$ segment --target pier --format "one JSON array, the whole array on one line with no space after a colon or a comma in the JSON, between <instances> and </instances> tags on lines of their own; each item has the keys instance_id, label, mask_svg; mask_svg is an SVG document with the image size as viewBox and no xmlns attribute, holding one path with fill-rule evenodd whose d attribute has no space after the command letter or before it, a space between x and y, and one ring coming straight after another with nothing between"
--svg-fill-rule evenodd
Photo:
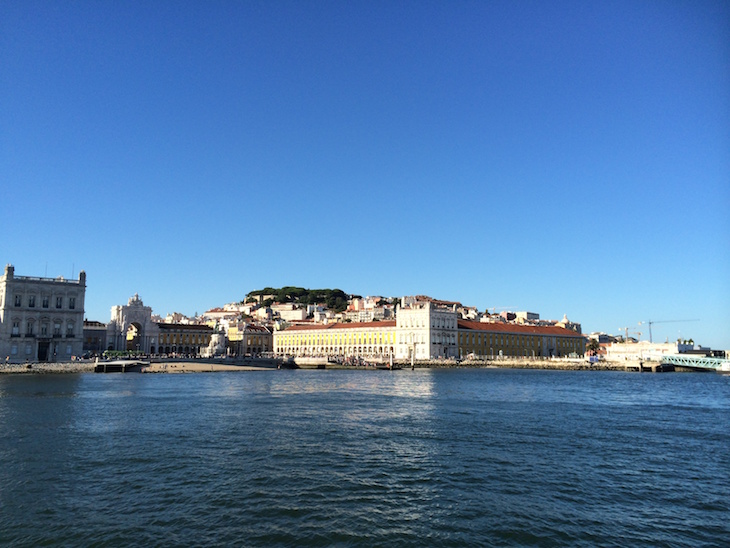
<instances>
[{"instance_id":1,"label":"pier","mask_svg":"<svg viewBox=\"0 0 730 548\"><path fill-rule=\"evenodd\" d=\"M730 360L726 358L719 358L696 355L672 355L663 357L661 363L668 365L696 370L726 372L730 372Z\"/></svg>"}]
</instances>

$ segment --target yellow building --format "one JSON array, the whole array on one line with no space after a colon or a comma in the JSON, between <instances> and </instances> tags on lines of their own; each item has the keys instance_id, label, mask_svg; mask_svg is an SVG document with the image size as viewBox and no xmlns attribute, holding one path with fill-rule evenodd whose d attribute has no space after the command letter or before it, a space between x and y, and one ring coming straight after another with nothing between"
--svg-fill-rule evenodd
<instances>
[{"instance_id":1,"label":"yellow building","mask_svg":"<svg viewBox=\"0 0 730 548\"><path fill-rule=\"evenodd\" d=\"M243 324L241 325L231 325L228 330L227 336L232 352L240 356L253 355L258 355L264 353L268 353L273 351L273 337L271 331L264 326L249 324Z\"/></svg>"},{"instance_id":2,"label":"yellow building","mask_svg":"<svg viewBox=\"0 0 730 548\"><path fill-rule=\"evenodd\" d=\"M335 356L388 357L394 354L396 341L396 321L376 321L372 322L300 325L290 327L284 330L274 332L274 351L277 355L288 356Z\"/></svg>"},{"instance_id":3,"label":"yellow building","mask_svg":"<svg viewBox=\"0 0 730 548\"><path fill-rule=\"evenodd\" d=\"M543 326L508 323L488 323L459 319L455 307L431 301L414 300L397 309L396 320L368 322L296 325L273 333L274 351L278 356L332 356L382 358L394 357L399 360L412 359L419 360L464 358L471 356L488 358L505 357L553 357L582 356L585 352L585 339L578 331L558 326Z\"/></svg>"}]
</instances>

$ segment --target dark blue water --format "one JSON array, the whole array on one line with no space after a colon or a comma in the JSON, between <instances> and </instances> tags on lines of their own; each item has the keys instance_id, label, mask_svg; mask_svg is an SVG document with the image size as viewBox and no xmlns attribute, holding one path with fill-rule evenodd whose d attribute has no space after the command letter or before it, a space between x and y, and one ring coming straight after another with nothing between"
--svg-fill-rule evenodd
<instances>
[{"instance_id":1,"label":"dark blue water","mask_svg":"<svg viewBox=\"0 0 730 548\"><path fill-rule=\"evenodd\" d=\"M730 540L730 378L714 374L643 374L498 370L428 370L424 371L285 371L176 375L61 375L0 377L0 544L16 546L63 545L96 546L205 545L274 546L378 545L409 546L519 545L532 546L726 546Z\"/></svg>"}]
</instances>

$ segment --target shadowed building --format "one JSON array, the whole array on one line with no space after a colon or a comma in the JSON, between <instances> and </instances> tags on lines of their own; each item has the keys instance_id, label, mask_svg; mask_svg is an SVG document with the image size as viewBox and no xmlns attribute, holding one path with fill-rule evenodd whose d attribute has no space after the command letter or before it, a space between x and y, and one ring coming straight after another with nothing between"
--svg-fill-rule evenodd
<instances>
[{"instance_id":1,"label":"shadowed building","mask_svg":"<svg viewBox=\"0 0 730 548\"><path fill-rule=\"evenodd\" d=\"M0 358L15 362L34 362L67 361L83 353L83 329L86 276L84 271L80 271L78 280L67 280L62 277L55 278L15 276L13 265L7 265L0 281Z\"/></svg>"}]
</instances>

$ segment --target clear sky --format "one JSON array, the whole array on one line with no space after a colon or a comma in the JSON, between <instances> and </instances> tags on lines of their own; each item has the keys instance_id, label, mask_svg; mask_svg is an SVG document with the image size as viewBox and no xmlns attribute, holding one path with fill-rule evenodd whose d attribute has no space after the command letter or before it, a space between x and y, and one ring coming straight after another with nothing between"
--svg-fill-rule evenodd
<instances>
[{"instance_id":1,"label":"clear sky","mask_svg":"<svg viewBox=\"0 0 730 548\"><path fill-rule=\"evenodd\" d=\"M250 290L288 285L388 296L422 294L484 308L528 310L550 319L566 315L588 331L649 333L639 321L700 320L653 324L654 341L690 337L700 344L730 348L730 3L707 1L495 1L66 1L5 0L0 5L0 261L15 264L17 275L71 277L87 271L86 313L89 320L109 321L111 306L125 303L135 292L158 314L178 311L190 315L243 298Z\"/></svg>"}]
</instances>

